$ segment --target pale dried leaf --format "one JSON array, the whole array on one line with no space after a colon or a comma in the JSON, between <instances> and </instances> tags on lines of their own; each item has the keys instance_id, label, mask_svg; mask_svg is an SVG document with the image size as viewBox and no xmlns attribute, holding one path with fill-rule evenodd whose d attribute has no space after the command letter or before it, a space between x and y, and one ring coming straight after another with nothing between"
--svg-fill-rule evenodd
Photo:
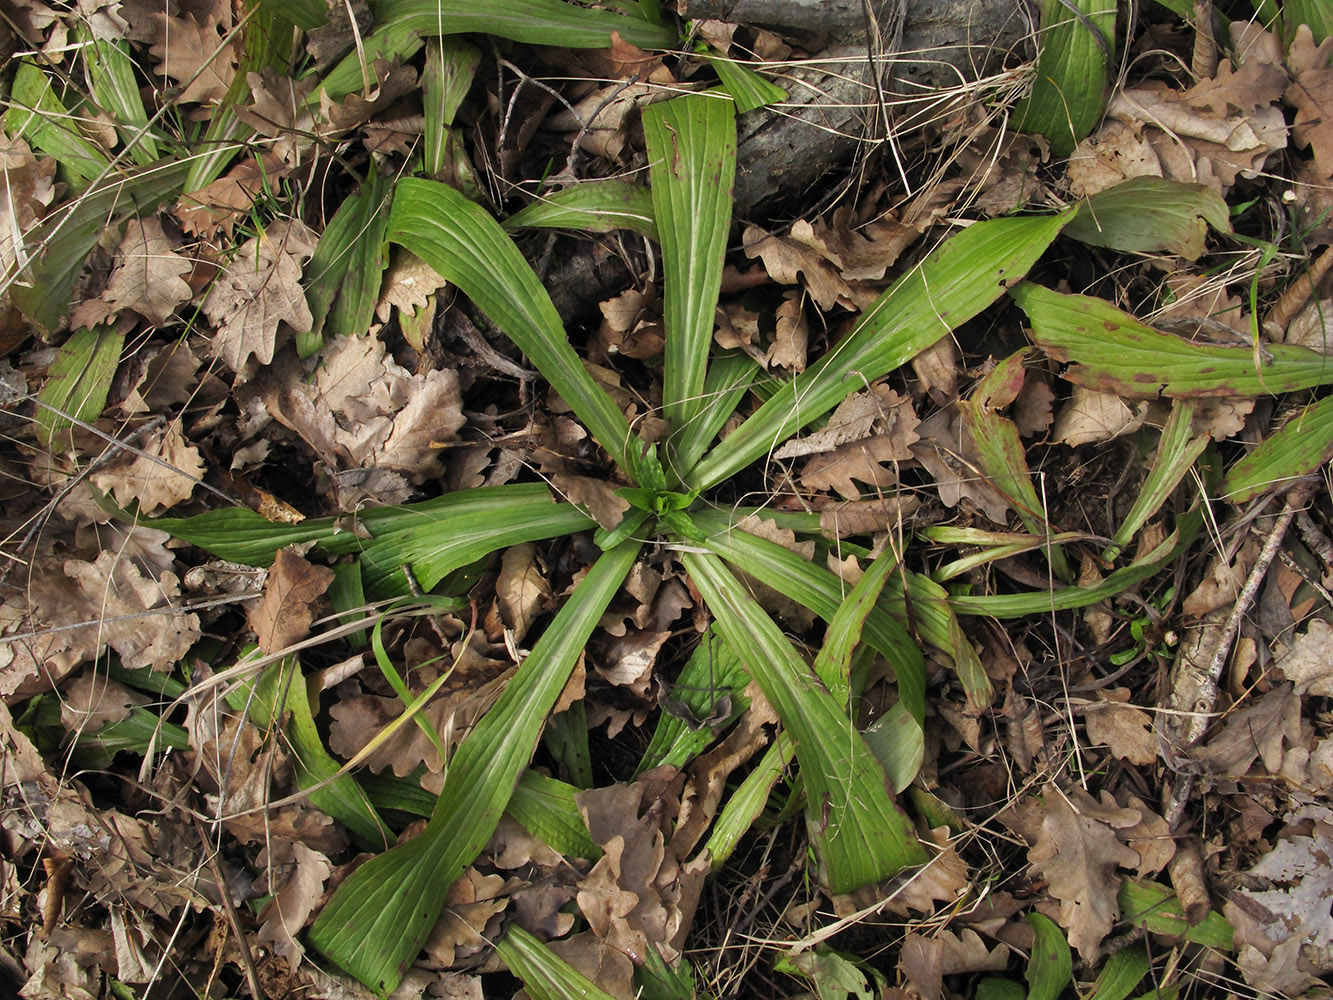
<instances>
[{"instance_id":1,"label":"pale dried leaf","mask_svg":"<svg viewBox=\"0 0 1333 1000\"><path fill-rule=\"evenodd\" d=\"M259 915L261 925L257 937L259 942L268 946L277 954L287 959L290 968L297 969L304 955L304 949L297 937L322 895L324 885L332 871L332 866L325 855L308 847L302 843L294 843L293 848L293 863L286 867L286 877ZM269 881L273 882L273 874L269 873Z\"/></svg>"},{"instance_id":2,"label":"pale dried leaf","mask_svg":"<svg viewBox=\"0 0 1333 1000\"><path fill-rule=\"evenodd\" d=\"M543 611L552 597L552 590L536 559L536 547L531 543L522 543L508 548L502 557L500 570L495 587L500 611L505 624L513 631L515 640L521 643L535 617Z\"/></svg>"},{"instance_id":3,"label":"pale dried leaf","mask_svg":"<svg viewBox=\"0 0 1333 1000\"><path fill-rule=\"evenodd\" d=\"M177 81L184 87L175 100L181 103L221 103L236 73L236 51L231 41L225 41L218 20L210 14L202 24L192 18L157 15L157 39L149 51L158 62L157 73Z\"/></svg>"},{"instance_id":4,"label":"pale dried leaf","mask_svg":"<svg viewBox=\"0 0 1333 1000\"><path fill-rule=\"evenodd\" d=\"M804 371L806 367L809 329L803 306L803 294L788 292L776 311L775 340L766 358L768 365L790 369L794 374Z\"/></svg>"},{"instance_id":5,"label":"pale dried leaf","mask_svg":"<svg viewBox=\"0 0 1333 1000\"><path fill-rule=\"evenodd\" d=\"M1308 629L1297 638L1291 648L1275 664L1278 674L1295 683L1295 694L1300 695L1308 694L1320 697L1333 697L1333 628L1324 619L1316 618L1311 620Z\"/></svg>"},{"instance_id":6,"label":"pale dried leaf","mask_svg":"<svg viewBox=\"0 0 1333 1000\"><path fill-rule=\"evenodd\" d=\"M179 255L180 242L165 233L158 217L148 217L142 220L131 218L115 255L114 269L100 298L80 303L71 311L71 326L93 326L126 309L135 311L157 326L167 324L179 306L191 299L193 292L185 278L194 268L194 263Z\"/></svg>"},{"instance_id":7,"label":"pale dried leaf","mask_svg":"<svg viewBox=\"0 0 1333 1000\"><path fill-rule=\"evenodd\" d=\"M1295 694L1292 684L1285 683L1275 687L1248 706L1228 715L1222 729L1202 746L1191 751L1189 757L1211 774L1239 777L1246 774L1256 759L1262 757L1264 769L1275 775L1283 769L1284 743L1293 746L1301 746L1300 700Z\"/></svg>"},{"instance_id":8,"label":"pale dried leaf","mask_svg":"<svg viewBox=\"0 0 1333 1000\"><path fill-rule=\"evenodd\" d=\"M64 686L60 709L61 723L71 733L96 733L104 727L127 718L133 708L149 704L149 698L93 670L86 670Z\"/></svg>"},{"instance_id":9,"label":"pale dried leaf","mask_svg":"<svg viewBox=\"0 0 1333 1000\"><path fill-rule=\"evenodd\" d=\"M1086 444L1108 441L1141 428L1149 407L1141 403L1135 411L1117 394L1098 391L1075 385L1071 398L1061 409L1055 421L1052 433L1053 440L1075 447Z\"/></svg>"}]
</instances>

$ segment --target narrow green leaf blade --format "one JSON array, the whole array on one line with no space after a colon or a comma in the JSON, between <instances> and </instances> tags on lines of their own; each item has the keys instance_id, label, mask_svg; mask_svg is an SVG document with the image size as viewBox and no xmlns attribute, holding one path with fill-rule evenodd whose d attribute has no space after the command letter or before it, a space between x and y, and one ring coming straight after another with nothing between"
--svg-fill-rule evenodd
<instances>
[{"instance_id":1,"label":"narrow green leaf blade","mask_svg":"<svg viewBox=\"0 0 1333 1000\"><path fill-rule=\"evenodd\" d=\"M63 174L75 190L82 190L109 168L109 160L104 150L87 139L78 131L75 118L54 91L45 72L32 60L23 57L19 62L10 88L9 108L4 117L5 130L12 135L23 138L58 162Z\"/></svg>"},{"instance_id":2,"label":"narrow green leaf blade","mask_svg":"<svg viewBox=\"0 0 1333 1000\"><path fill-rule=\"evenodd\" d=\"M38 394L40 407L36 416L36 430L39 442L54 450L66 450L73 447L71 418L87 423L95 422L106 405L112 380L119 362L124 343L124 335L108 325L77 331L59 348L48 372L47 380Z\"/></svg>"},{"instance_id":3,"label":"narrow green leaf blade","mask_svg":"<svg viewBox=\"0 0 1333 1000\"><path fill-rule=\"evenodd\" d=\"M1232 467L1223 482L1223 494L1230 503L1243 504L1269 489L1278 488L1296 478L1313 473L1333 458L1333 396L1328 396L1304 409Z\"/></svg>"},{"instance_id":4,"label":"narrow green leaf blade","mask_svg":"<svg viewBox=\"0 0 1333 1000\"><path fill-rule=\"evenodd\" d=\"M306 357L318 351L326 339L366 335L372 322L384 271L388 262L386 239L389 204L392 182L372 170L371 177L361 189L342 203L325 229L305 270L305 294L314 322L310 331L297 336L297 352Z\"/></svg>"},{"instance_id":5,"label":"narrow green leaf blade","mask_svg":"<svg viewBox=\"0 0 1333 1000\"><path fill-rule=\"evenodd\" d=\"M852 331L836 347L801 375L782 386L763 406L699 462L687 479L690 488L703 489L732 475L828 411L850 393L900 366L988 306L1031 267L1072 215L1072 210L1058 215L990 220L976 223L949 239L909 272L903 275L866 310Z\"/></svg>"},{"instance_id":6,"label":"narrow green leaf blade","mask_svg":"<svg viewBox=\"0 0 1333 1000\"><path fill-rule=\"evenodd\" d=\"M725 56L708 53L705 45L700 47L709 63L717 73L724 87L734 100L736 113L741 114L784 101L789 97L786 90L759 74L749 66Z\"/></svg>"},{"instance_id":7,"label":"narrow green leaf blade","mask_svg":"<svg viewBox=\"0 0 1333 1000\"><path fill-rule=\"evenodd\" d=\"M1093 991L1087 1000L1125 1000L1151 968L1148 954L1142 944L1136 944L1115 953L1108 958L1097 978Z\"/></svg>"},{"instance_id":8,"label":"narrow green leaf blade","mask_svg":"<svg viewBox=\"0 0 1333 1000\"><path fill-rule=\"evenodd\" d=\"M1065 234L1090 245L1143 253L1167 250L1194 261L1203 254L1208 224L1221 233L1232 232L1228 208L1220 195L1204 184L1188 184L1153 176L1142 176L1128 180L1096 194L1082 202L1076 215L1066 227Z\"/></svg>"},{"instance_id":9,"label":"narrow green leaf blade","mask_svg":"<svg viewBox=\"0 0 1333 1000\"><path fill-rule=\"evenodd\" d=\"M850 678L853 651L860 641L866 618L873 609L889 575L899 564L893 549L886 549L865 571L830 619L824 642L815 660L814 670L829 690L841 703L846 704L851 694Z\"/></svg>"},{"instance_id":10,"label":"narrow green leaf blade","mask_svg":"<svg viewBox=\"0 0 1333 1000\"><path fill-rule=\"evenodd\" d=\"M830 571L806 560L783 546L734 527L725 513L701 511L691 514L696 526L706 534L705 545L735 567L741 569L813 611L826 621L831 621L841 604L845 591L844 583ZM864 639L887 658L897 677L899 697L919 723L924 719L925 689L925 662L921 652L901 624L880 606L867 613L864 624Z\"/></svg>"},{"instance_id":11,"label":"narrow green leaf blade","mask_svg":"<svg viewBox=\"0 0 1333 1000\"><path fill-rule=\"evenodd\" d=\"M91 186L67 208L55 211L25 235L25 245L32 258L8 290L13 301L31 321L48 334L58 329L70 306L74 285L92 248L107 229L120 224L129 215L144 215L179 189L189 167L188 161L168 160L125 176L112 174Z\"/></svg>"},{"instance_id":12,"label":"narrow green leaf blade","mask_svg":"<svg viewBox=\"0 0 1333 1000\"><path fill-rule=\"evenodd\" d=\"M648 151L652 201L663 255L665 345L663 407L677 441L686 442L697 432L689 423L700 411L731 215L736 159L736 124L731 100L699 94L652 105L643 112L644 133ZM677 468L675 480L687 470Z\"/></svg>"},{"instance_id":13,"label":"narrow green leaf blade","mask_svg":"<svg viewBox=\"0 0 1333 1000\"><path fill-rule=\"evenodd\" d=\"M555 192L544 194L503 222L507 232L523 228L561 228L597 232L609 232L616 229L628 229L655 241L658 237L651 192L642 185L613 180L586 181Z\"/></svg>"},{"instance_id":14,"label":"narrow green leaf blade","mask_svg":"<svg viewBox=\"0 0 1333 1000\"><path fill-rule=\"evenodd\" d=\"M485 211L442 183L407 178L398 183L389 223L388 238L412 251L465 292L531 360L621 468L629 468L630 429L622 411L590 375L570 345L548 293L507 234Z\"/></svg>"},{"instance_id":15,"label":"narrow green leaf blade","mask_svg":"<svg viewBox=\"0 0 1333 1000\"><path fill-rule=\"evenodd\" d=\"M907 818L892 799L881 767L846 713L800 658L775 624L715 555L684 551L682 561L717 619L720 629L774 707L795 744L807 798L807 829L821 861L822 878L834 892L847 892L928 860Z\"/></svg>"},{"instance_id":16,"label":"narrow green leaf blade","mask_svg":"<svg viewBox=\"0 0 1333 1000\"><path fill-rule=\"evenodd\" d=\"M383 994L393 991L421 947L443 906L444 893L488 842L536 746L543 725L596 624L631 568L641 546L628 543L602 555L584 577L495 703L456 751L430 822L422 835L363 864L339 887L308 933L311 944L322 954L369 987Z\"/></svg>"},{"instance_id":17,"label":"narrow green leaf blade","mask_svg":"<svg viewBox=\"0 0 1333 1000\"><path fill-rule=\"evenodd\" d=\"M1157 512L1188 473L1209 443L1209 434L1192 435L1192 422L1196 407L1194 400L1176 400L1163 428L1156 455L1132 507L1113 537L1113 544L1103 552L1103 559L1109 562L1114 560L1129 543L1151 516Z\"/></svg>"},{"instance_id":18,"label":"narrow green leaf blade","mask_svg":"<svg viewBox=\"0 0 1333 1000\"><path fill-rule=\"evenodd\" d=\"M148 129L148 119L126 41L92 38L89 30L81 28L80 33L86 45L85 55L91 93L99 106L111 113L117 129L136 163L143 168L158 159L160 154L155 138Z\"/></svg>"},{"instance_id":19,"label":"narrow green leaf blade","mask_svg":"<svg viewBox=\"0 0 1333 1000\"><path fill-rule=\"evenodd\" d=\"M601 849L591 838L576 799L579 789L565 782L540 774L533 770L526 770L523 774L506 809L509 815L531 833L558 852L569 857L595 860L601 856Z\"/></svg>"},{"instance_id":20,"label":"narrow green leaf blade","mask_svg":"<svg viewBox=\"0 0 1333 1000\"><path fill-rule=\"evenodd\" d=\"M1123 922L1135 927L1141 926L1151 933L1169 936L1181 936L1193 943L1224 951L1234 950L1234 930L1221 914L1213 910L1197 925L1190 925L1175 894L1167 887L1151 881L1138 882L1127 880L1122 884L1117 901Z\"/></svg>"},{"instance_id":21,"label":"narrow green leaf blade","mask_svg":"<svg viewBox=\"0 0 1333 1000\"><path fill-rule=\"evenodd\" d=\"M1333 359L1302 347L1285 344L1263 345L1268 358L1260 358L1252 348L1197 344L1152 329L1103 300L1089 296L1062 294L1026 281L1009 292L1032 321L1031 339L1054 359L1072 364L1061 377L1085 387L1142 399L1163 395L1175 397L1248 396L1296 391L1333 381Z\"/></svg>"},{"instance_id":22,"label":"narrow green leaf blade","mask_svg":"<svg viewBox=\"0 0 1333 1000\"><path fill-rule=\"evenodd\" d=\"M501 939L495 943L496 950L511 972L523 981L526 993L535 1000L615 1000L560 957L539 939L517 924L511 924Z\"/></svg>"}]
</instances>

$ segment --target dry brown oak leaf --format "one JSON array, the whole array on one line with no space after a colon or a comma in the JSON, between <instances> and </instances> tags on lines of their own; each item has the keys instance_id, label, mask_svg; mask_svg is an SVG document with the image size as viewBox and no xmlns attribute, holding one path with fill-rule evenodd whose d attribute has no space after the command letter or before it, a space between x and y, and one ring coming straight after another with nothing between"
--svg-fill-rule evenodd
<instances>
[{"instance_id":1,"label":"dry brown oak leaf","mask_svg":"<svg viewBox=\"0 0 1333 1000\"><path fill-rule=\"evenodd\" d=\"M263 598L247 610L247 619L257 638L258 644L263 653L270 654L286 648L307 635L314 617L314 604L330 586L334 577L333 569L313 565L289 547L278 551L265 585Z\"/></svg>"},{"instance_id":2,"label":"dry brown oak leaf","mask_svg":"<svg viewBox=\"0 0 1333 1000\"><path fill-rule=\"evenodd\" d=\"M130 219L116 253L114 267L107 285L99 297L77 304L71 312L70 325L75 328L96 325L126 309L139 313L155 325L165 325L180 305L192 298L193 292L185 277L193 270L194 264L177 253L181 243L165 233L159 219L150 217L142 220Z\"/></svg>"},{"instance_id":3,"label":"dry brown oak leaf","mask_svg":"<svg viewBox=\"0 0 1333 1000\"><path fill-rule=\"evenodd\" d=\"M271 223L266 232L247 241L216 280L201 308L218 329L211 349L234 371L241 371L252 353L260 364L269 364L274 356L279 323L285 322L298 333L308 333L314 323L301 284L302 262L313 254L317 241L315 233L298 220L281 219Z\"/></svg>"},{"instance_id":4,"label":"dry brown oak leaf","mask_svg":"<svg viewBox=\"0 0 1333 1000\"><path fill-rule=\"evenodd\" d=\"M1101 943L1119 917L1117 897L1122 879L1116 870L1120 867L1135 868L1140 856L1117 838L1116 829L1136 826L1141 820L1140 811L1118 807L1109 793L1104 792L1101 803L1077 786L1064 793L1051 786L1044 796L1044 814L1038 839L1028 854L1033 870L1048 880L1050 894L1060 901L1060 923L1067 929L1069 942L1085 959L1096 960Z\"/></svg>"}]
</instances>

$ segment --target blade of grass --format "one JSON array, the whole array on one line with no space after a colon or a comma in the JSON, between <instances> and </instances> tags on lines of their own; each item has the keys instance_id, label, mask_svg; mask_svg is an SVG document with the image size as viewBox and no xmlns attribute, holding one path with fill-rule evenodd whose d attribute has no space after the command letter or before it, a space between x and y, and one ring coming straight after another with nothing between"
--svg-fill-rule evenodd
<instances>
[{"instance_id":1,"label":"blade of grass","mask_svg":"<svg viewBox=\"0 0 1333 1000\"><path fill-rule=\"evenodd\" d=\"M20 58L9 92L9 107L4 116L5 130L12 136L27 139L32 145L57 161L62 174L73 190L82 191L109 168L109 160L104 150L84 137L78 130L76 117L70 113L54 90L46 73L32 59Z\"/></svg>"},{"instance_id":2,"label":"blade of grass","mask_svg":"<svg viewBox=\"0 0 1333 1000\"><path fill-rule=\"evenodd\" d=\"M341 204L321 235L313 255L306 265L303 282L307 303L314 320L311 331L296 335L297 352L304 357L317 352L327 338L364 335L371 325L384 271L388 263L386 237L392 180L380 176L372 166L370 178L360 189Z\"/></svg>"},{"instance_id":3,"label":"blade of grass","mask_svg":"<svg viewBox=\"0 0 1333 1000\"><path fill-rule=\"evenodd\" d=\"M561 228L595 232L608 232L618 229L628 229L655 241L659 240L651 193L641 185L617 180L598 180L580 183L562 190L544 194L506 220L502 225L507 232L523 228Z\"/></svg>"},{"instance_id":4,"label":"blade of grass","mask_svg":"<svg viewBox=\"0 0 1333 1000\"><path fill-rule=\"evenodd\" d=\"M692 419L689 429L677 444L676 461L683 468L691 468L697 463L739 405L747 390L763 371L758 364L743 351L720 352L714 356L709 366L704 385L702 404Z\"/></svg>"},{"instance_id":5,"label":"blade of grass","mask_svg":"<svg viewBox=\"0 0 1333 1000\"><path fill-rule=\"evenodd\" d=\"M1333 381L1333 362L1326 356L1296 345L1270 344L1263 347L1269 356L1261 369L1256 368L1256 354L1248 347L1225 347L1191 343L1183 338L1158 332L1099 298L1059 293L1025 281L1009 292L1032 321L1031 339L1056 361L1073 363L1061 377L1085 387L1135 398L1269 395L1305 389Z\"/></svg>"},{"instance_id":6,"label":"blade of grass","mask_svg":"<svg viewBox=\"0 0 1333 1000\"><path fill-rule=\"evenodd\" d=\"M703 404L703 392L731 216L736 159L736 128L733 102L723 96L691 95L651 106L643 111L643 125L648 154L652 201L663 257L665 343L663 409L672 427L677 453L694 450L689 439L700 430L689 425ZM689 470L676 466L670 485Z\"/></svg>"},{"instance_id":7,"label":"blade of grass","mask_svg":"<svg viewBox=\"0 0 1333 1000\"><path fill-rule=\"evenodd\" d=\"M834 574L776 543L733 527L728 516L718 512L696 512L691 515L695 524L706 536L704 544L723 559L813 611L827 622L833 619L845 596L845 583ZM864 639L885 657L897 675L899 696L919 722L924 720L925 690L925 662L920 650L902 626L882 608L873 608L864 620Z\"/></svg>"},{"instance_id":8,"label":"blade of grass","mask_svg":"<svg viewBox=\"0 0 1333 1000\"><path fill-rule=\"evenodd\" d=\"M1136 944L1112 954L1107 960L1096 980L1093 991L1087 1000L1125 1000L1148 972L1150 968L1150 961L1146 950L1142 944Z\"/></svg>"},{"instance_id":9,"label":"blade of grass","mask_svg":"<svg viewBox=\"0 0 1333 1000\"><path fill-rule=\"evenodd\" d=\"M928 858L916 839L910 821L895 803L887 787L885 773L843 709L802 660L769 617L715 555L683 551L682 561L717 620L721 631L773 705L795 745L805 789L807 830L820 858L822 880L835 892L846 892L880 880Z\"/></svg>"},{"instance_id":10,"label":"blade of grass","mask_svg":"<svg viewBox=\"0 0 1333 1000\"><path fill-rule=\"evenodd\" d=\"M1131 509L1113 537L1112 544L1102 554L1103 561L1113 562L1151 516L1157 512L1191 469L1210 441L1209 433L1192 435L1192 422L1196 407L1194 400L1176 400L1163 428L1156 455Z\"/></svg>"},{"instance_id":11,"label":"blade of grass","mask_svg":"<svg viewBox=\"0 0 1333 1000\"><path fill-rule=\"evenodd\" d=\"M85 46L84 55L88 73L91 94L99 106L110 114L130 155L140 167L146 167L158 159L160 154L155 138L148 130L148 118L126 42L93 37L90 30L80 24L77 35Z\"/></svg>"},{"instance_id":12,"label":"blade of grass","mask_svg":"<svg viewBox=\"0 0 1333 1000\"><path fill-rule=\"evenodd\" d=\"M590 375L570 345L548 293L509 236L484 210L444 184L407 178L398 183L389 223L388 239L406 247L467 294L488 317L527 355L622 470L633 468L629 457L630 429L622 411Z\"/></svg>"},{"instance_id":13,"label":"blade of grass","mask_svg":"<svg viewBox=\"0 0 1333 1000\"><path fill-rule=\"evenodd\" d=\"M707 60L717 74L723 86L735 101L735 110L738 115L787 100L788 94L786 90L754 71L751 67L725 56L712 53L706 44L700 43L696 48Z\"/></svg>"},{"instance_id":14,"label":"blade of grass","mask_svg":"<svg viewBox=\"0 0 1333 1000\"><path fill-rule=\"evenodd\" d=\"M1230 951L1235 948L1234 930L1221 914L1212 911L1197 925L1190 925L1175 894L1167 887L1151 881L1136 882L1126 879L1122 885L1117 899L1122 921L1134 927L1142 927L1151 933L1175 937L1183 936L1185 940L1217 950Z\"/></svg>"},{"instance_id":15,"label":"blade of grass","mask_svg":"<svg viewBox=\"0 0 1333 1000\"><path fill-rule=\"evenodd\" d=\"M1002 494L1029 532L1037 536L1050 535L1050 527L1043 504L1035 489L1017 428L1013 421L992 410L978 400L959 400L957 405L963 422L976 446L979 464L988 481ZM1055 576L1066 583L1072 579L1070 568L1062 550L1051 544L1042 547Z\"/></svg>"},{"instance_id":16,"label":"blade of grass","mask_svg":"<svg viewBox=\"0 0 1333 1000\"><path fill-rule=\"evenodd\" d=\"M515 923L509 925L503 936L495 944L496 951L512 973L523 981L526 993L535 1000L615 1000L561 958L538 938Z\"/></svg>"},{"instance_id":17,"label":"blade of grass","mask_svg":"<svg viewBox=\"0 0 1333 1000\"><path fill-rule=\"evenodd\" d=\"M1223 483L1223 496L1231 503L1242 504L1271 489L1278 488L1296 478L1314 473L1333 457L1333 395L1308 406L1235 464L1228 472Z\"/></svg>"},{"instance_id":18,"label":"blade of grass","mask_svg":"<svg viewBox=\"0 0 1333 1000\"><path fill-rule=\"evenodd\" d=\"M59 349L49 368L47 380L37 396L41 406L36 415L36 431L38 439L44 446L53 450L68 450L74 447L72 432L74 425L70 417L85 423L95 422L106 405L112 380L119 363L125 336L110 325L76 331Z\"/></svg>"},{"instance_id":19,"label":"blade of grass","mask_svg":"<svg viewBox=\"0 0 1333 1000\"><path fill-rule=\"evenodd\" d=\"M1028 270L1073 215L1071 210L1057 215L978 222L951 238L899 279L869 307L846 338L817 363L779 389L765 404L699 462L687 478L688 488L701 490L728 478L831 409L847 395L900 366L982 310Z\"/></svg>"},{"instance_id":20,"label":"blade of grass","mask_svg":"<svg viewBox=\"0 0 1333 1000\"><path fill-rule=\"evenodd\" d=\"M31 260L8 288L0 282L0 295L7 291L27 318L48 334L58 329L69 308L74 285L92 248L105 232L131 215L144 216L179 189L188 169L188 161L169 160L124 176L111 175L93 184L65 210L58 210L24 235L25 248Z\"/></svg>"},{"instance_id":21,"label":"blade of grass","mask_svg":"<svg viewBox=\"0 0 1333 1000\"><path fill-rule=\"evenodd\" d=\"M1029 984L1028 1000L1057 1000L1071 982L1072 976L1072 954L1064 935L1056 924L1040 914L1032 913L1026 917L1033 929L1034 939L1025 976Z\"/></svg>"},{"instance_id":22,"label":"blade of grass","mask_svg":"<svg viewBox=\"0 0 1333 1000\"><path fill-rule=\"evenodd\" d=\"M393 991L421 947L443 906L443 889L454 882L488 842L536 745L543 725L597 622L632 566L641 546L630 541L602 555L580 582L496 702L457 749L431 819L420 836L363 864L339 887L310 930L309 939L316 949L364 984L384 995Z\"/></svg>"}]
</instances>

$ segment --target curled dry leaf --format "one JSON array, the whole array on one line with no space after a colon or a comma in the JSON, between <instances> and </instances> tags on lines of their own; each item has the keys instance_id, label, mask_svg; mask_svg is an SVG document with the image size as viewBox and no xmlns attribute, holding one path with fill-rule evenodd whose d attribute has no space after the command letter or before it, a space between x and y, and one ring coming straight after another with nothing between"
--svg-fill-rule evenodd
<instances>
[{"instance_id":1,"label":"curled dry leaf","mask_svg":"<svg viewBox=\"0 0 1333 1000\"><path fill-rule=\"evenodd\" d=\"M1099 692L1099 701L1083 708L1089 742L1095 745L1105 744L1114 756L1140 766L1153 764L1158 754L1158 743L1151 715L1128 703L1132 693L1126 688L1116 688Z\"/></svg>"},{"instance_id":2,"label":"curled dry leaf","mask_svg":"<svg viewBox=\"0 0 1333 1000\"><path fill-rule=\"evenodd\" d=\"M210 14L202 23L191 17L174 17L163 14L156 17L157 35L150 52L158 62L157 72L178 82L183 88L176 99L179 103L218 104L224 99L236 72L236 50L231 40L226 40L218 20Z\"/></svg>"}]
</instances>

